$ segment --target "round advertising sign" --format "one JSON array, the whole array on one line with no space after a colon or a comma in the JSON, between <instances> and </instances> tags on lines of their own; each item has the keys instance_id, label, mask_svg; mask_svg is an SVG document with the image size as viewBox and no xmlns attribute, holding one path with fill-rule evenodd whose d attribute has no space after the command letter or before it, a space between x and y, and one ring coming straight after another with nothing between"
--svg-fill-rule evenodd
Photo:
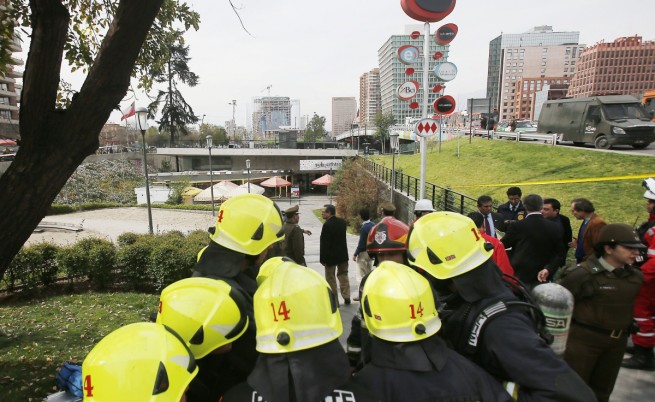
<instances>
[{"instance_id":1,"label":"round advertising sign","mask_svg":"<svg viewBox=\"0 0 655 402\"><path fill-rule=\"evenodd\" d=\"M419 50L417 47L409 45L405 45L398 48L397 55L400 62L407 65L415 63L419 58Z\"/></svg>"},{"instance_id":2,"label":"round advertising sign","mask_svg":"<svg viewBox=\"0 0 655 402\"><path fill-rule=\"evenodd\" d=\"M457 75L458 70L455 64L450 62L445 62L437 65L434 69L434 73L436 77L443 81L447 82L453 80Z\"/></svg>"},{"instance_id":3,"label":"round advertising sign","mask_svg":"<svg viewBox=\"0 0 655 402\"><path fill-rule=\"evenodd\" d=\"M436 112L443 115L447 115L452 113L455 109L456 105L455 99L451 96L447 95L439 98L435 101L433 105Z\"/></svg>"},{"instance_id":4,"label":"round advertising sign","mask_svg":"<svg viewBox=\"0 0 655 402\"><path fill-rule=\"evenodd\" d=\"M412 99L418 92L419 87L419 83L414 80L410 80L400 85L397 89L397 94L400 99L406 101Z\"/></svg>"},{"instance_id":5,"label":"round advertising sign","mask_svg":"<svg viewBox=\"0 0 655 402\"><path fill-rule=\"evenodd\" d=\"M401 0L401 7L408 16L413 19L424 22L435 22L440 21L452 12L456 4L456 0Z\"/></svg>"},{"instance_id":6,"label":"round advertising sign","mask_svg":"<svg viewBox=\"0 0 655 402\"><path fill-rule=\"evenodd\" d=\"M458 29L457 25L450 23L442 26L436 31L435 36L435 40L438 44L442 45L446 45L450 43L457 35Z\"/></svg>"}]
</instances>

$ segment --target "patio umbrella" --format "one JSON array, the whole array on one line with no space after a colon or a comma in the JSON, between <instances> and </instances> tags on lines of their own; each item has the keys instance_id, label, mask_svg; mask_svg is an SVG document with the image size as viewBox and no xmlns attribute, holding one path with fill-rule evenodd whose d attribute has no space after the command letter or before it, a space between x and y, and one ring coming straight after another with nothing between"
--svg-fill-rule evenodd
<instances>
[{"instance_id":1,"label":"patio umbrella","mask_svg":"<svg viewBox=\"0 0 655 402\"><path fill-rule=\"evenodd\" d=\"M334 177L329 174L326 174L314 180L313 179L312 184L316 185L320 185L329 186L332 182ZM331 204L331 195L328 187L327 192L330 202Z\"/></svg>"},{"instance_id":2,"label":"patio umbrella","mask_svg":"<svg viewBox=\"0 0 655 402\"><path fill-rule=\"evenodd\" d=\"M225 194L234 188L239 187L235 184L230 182L223 181L218 183L213 186L213 192L214 200L220 200L225 198ZM194 202L211 202L212 200L211 187L208 187L193 197ZM225 184L227 183L231 183L233 185Z\"/></svg>"},{"instance_id":3,"label":"patio umbrella","mask_svg":"<svg viewBox=\"0 0 655 402\"><path fill-rule=\"evenodd\" d=\"M331 184L333 180L333 176L330 175L330 174L326 174L314 180L313 179L312 184L317 185L326 185L326 186Z\"/></svg>"},{"instance_id":4,"label":"patio umbrella","mask_svg":"<svg viewBox=\"0 0 655 402\"><path fill-rule=\"evenodd\" d=\"M261 186L268 187L278 187L280 188L280 192L279 196L281 197L281 188L290 186L291 184L290 182L278 176L274 176L260 183Z\"/></svg>"},{"instance_id":5,"label":"patio umbrella","mask_svg":"<svg viewBox=\"0 0 655 402\"><path fill-rule=\"evenodd\" d=\"M266 187L286 187L291 185L292 184L288 181L278 176L274 176L260 183L261 186Z\"/></svg>"}]
</instances>

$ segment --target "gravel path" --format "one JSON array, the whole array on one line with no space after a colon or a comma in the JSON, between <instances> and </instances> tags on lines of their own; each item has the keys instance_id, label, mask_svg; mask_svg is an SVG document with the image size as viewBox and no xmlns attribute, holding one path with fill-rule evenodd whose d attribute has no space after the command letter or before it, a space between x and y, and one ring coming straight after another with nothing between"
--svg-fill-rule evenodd
<instances>
[{"instance_id":1,"label":"gravel path","mask_svg":"<svg viewBox=\"0 0 655 402\"><path fill-rule=\"evenodd\" d=\"M29 239L26 244L31 244L46 241L61 245L74 243L80 239L88 237L98 237L113 241L121 234L125 232L142 233L148 233L148 217L146 208L132 207L130 208L116 208L79 212L61 215L47 216L42 220L42 224L59 224L63 227L71 227L83 228L78 232L62 229L54 229L48 228L40 233L35 232ZM153 208L152 213L154 233L159 233L176 230L186 233L196 230L204 230L213 225L214 219L210 211L184 211Z\"/></svg>"}]
</instances>

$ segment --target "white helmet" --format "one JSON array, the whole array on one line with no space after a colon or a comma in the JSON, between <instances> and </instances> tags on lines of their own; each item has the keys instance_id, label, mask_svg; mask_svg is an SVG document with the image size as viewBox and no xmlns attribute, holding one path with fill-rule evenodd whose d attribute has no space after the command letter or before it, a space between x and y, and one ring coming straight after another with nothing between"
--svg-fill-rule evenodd
<instances>
[{"instance_id":1,"label":"white helmet","mask_svg":"<svg viewBox=\"0 0 655 402\"><path fill-rule=\"evenodd\" d=\"M655 178L648 178L643 181L642 185L646 190L644 194L644 197L651 200L655 200Z\"/></svg>"},{"instance_id":2,"label":"white helmet","mask_svg":"<svg viewBox=\"0 0 655 402\"><path fill-rule=\"evenodd\" d=\"M420 212L425 211L434 212L435 210L433 206L431 201L428 199L421 199L417 201L415 205L414 212Z\"/></svg>"}]
</instances>

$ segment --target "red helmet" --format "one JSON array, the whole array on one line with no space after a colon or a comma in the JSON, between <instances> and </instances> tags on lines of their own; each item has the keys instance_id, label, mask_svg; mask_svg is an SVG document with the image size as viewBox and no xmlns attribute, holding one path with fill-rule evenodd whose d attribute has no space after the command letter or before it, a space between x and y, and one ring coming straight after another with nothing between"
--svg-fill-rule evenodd
<instances>
[{"instance_id":1,"label":"red helmet","mask_svg":"<svg viewBox=\"0 0 655 402\"><path fill-rule=\"evenodd\" d=\"M393 217L388 216L384 218L370 230L367 241L367 251L373 253L395 251L403 251L407 250L407 240L409 232L409 227L401 221Z\"/></svg>"}]
</instances>

